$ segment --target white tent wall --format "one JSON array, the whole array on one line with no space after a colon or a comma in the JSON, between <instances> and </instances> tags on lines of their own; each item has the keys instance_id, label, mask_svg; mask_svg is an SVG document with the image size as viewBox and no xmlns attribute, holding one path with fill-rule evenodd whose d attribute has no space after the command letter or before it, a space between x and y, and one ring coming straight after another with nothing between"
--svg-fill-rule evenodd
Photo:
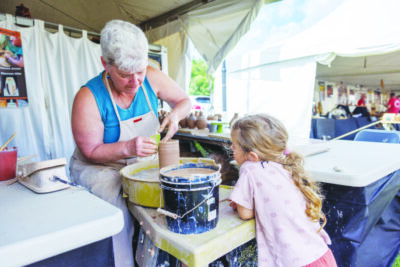
<instances>
[{"instance_id":1,"label":"white tent wall","mask_svg":"<svg viewBox=\"0 0 400 267\"><path fill-rule=\"evenodd\" d=\"M18 146L18 156L39 155L33 160L45 160L54 158L65 157L69 160L75 146L70 125L70 116L74 94L91 77L99 73L102 68L100 60L100 46L87 39L87 35L84 30L82 38L77 39L66 36L61 26L55 35L44 30L44 21L36 20L33 27L19 27L14 25L12 16L6 14L6 19L0 22L0 27L21 32L24 57L26 83L29 103L29 107L0 109L0 143L4 143L16 131L16 137L10 142L9 146Z\"/></svg>"},{"instance_id":2,"label":"white tent wall","mask_svg":"<svg viewBox=\"0 0 400 267\"><path fill-rule=\"evenodd\" d=\"M310 57L290 61L264 65L253 69L247 69L235 71L231 71L227 68L227 108L228 118L232 117L234 112L238 112L241 115L252 113L267 113L276 117L284 123L293 139L308 138L310 130L312 111L312 104L314 89L314 85L316 70L316 64L314 58Z\"/></svg>"}]
</instances>

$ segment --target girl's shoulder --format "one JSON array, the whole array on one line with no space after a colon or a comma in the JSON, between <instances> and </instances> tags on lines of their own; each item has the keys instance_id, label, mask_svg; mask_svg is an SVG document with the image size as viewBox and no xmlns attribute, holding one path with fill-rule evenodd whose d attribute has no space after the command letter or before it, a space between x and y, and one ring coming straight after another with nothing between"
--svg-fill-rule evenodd
<instances>
[{"instance_id":1,"label":"girl's shoulder","mask_svg":"<svg viewBox=\"0 0 400 267\"><path fill-rule=\"evenodd\" d=\"M278 177L285 178L282 180L292 181L289 172L284 168L283 168L282 164L270 161L265 161L253 162L247 161L242 164L240 171L240 176L245 176L249 177L249 179L257 181L258 180L262 180L267 183L274 183Z\"/></svg>"},{"instance_id":2,"label":"girl's shoulder","mask_svg":"<svg viewBox=\"0 0 400 267\"><path fill-rule=\"evenodd\" d=\"M255 162L251 161L247 161L242 164L241 169L248 170L257 170L255 169L263 170L269 170L274 169L285 170L282 165L282 164L276 162L270 161L259 161Z\"/></svg>"},{"instance_id":3,"label":"girl's shoulder","mask_svg":"<svg viewBox=\"0 0 400 267\"><path fill-rule=\"evenodd\" d=\"M240 174L248 174L254 176L261 176L275 174L286 174L287 172L283 167L281 164L275 162L267 161L260 161L256 162L246 161L241 165L240 170Z\"/></svg>"}]
</instances>

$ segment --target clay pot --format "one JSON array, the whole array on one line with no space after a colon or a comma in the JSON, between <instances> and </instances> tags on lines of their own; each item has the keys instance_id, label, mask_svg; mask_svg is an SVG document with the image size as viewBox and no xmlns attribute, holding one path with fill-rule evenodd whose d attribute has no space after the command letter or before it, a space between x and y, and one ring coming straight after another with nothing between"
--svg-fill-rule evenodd
<instances>
[{"instance_id":1,"label":"clay pot","mask_svg":"<svg viewBox=\"0 0 400 267\"><path fill-rule=\"evenodd\" d=\"M179 140L169 140L164 142L160 142L158 149L159 161L159 167L160 169L166 166L172 165L175 164L179 164L180 155L179 144Z\"/></svg>"},{"instance_id":2,"label":"clay pot","mask_svg":"<svg viewBox=\"0 0 400 267\"><path fill-rule=\"evenodd\" d=\"M207 127L207 121L204 116L201 116L197 118L196 123L196 127L199 129L203 129Z\"/></svg>"},{"instance_id":3,"label":"clay pot","mask_svg":"<svg viewBox=\"0 0 400 267\"><path fill-rule=\"evenodd\" d=\"M196 127L196 120L197 120L195 116L191 114L187 120L187 124L188 128L193 129Z\"/></svg>"},{"instance_id":4,"label":"clay pot","mask_svg":"<svg viewBox=\"0 0 400 267\"><path fill-rule=\"evenodd\" d=\"M187 124L187 118L183 118L179 123L180 127L183 128L187 128L188 127Z\"/></svg>"}]
</instances>

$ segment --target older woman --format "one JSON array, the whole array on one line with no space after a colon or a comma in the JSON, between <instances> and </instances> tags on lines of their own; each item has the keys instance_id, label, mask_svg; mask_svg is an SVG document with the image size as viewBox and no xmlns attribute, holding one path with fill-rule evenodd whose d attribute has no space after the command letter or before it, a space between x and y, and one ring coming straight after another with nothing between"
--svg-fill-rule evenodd
<instances>
[{"instance_id":1,"label":"older woman","mask_svg":"<svg viewBox=\"0 0 400 267\"><path fill-rule=\"evenodd\" d=\"M74 181L88 188L97 196L117 206L123 210L125 224L122 232L113 237L113 242L115 261L115 266L133 266L132 238L133 234L133 228L131 218L121 193L121 179L119 175L119 169L129 163L134 162L136 158L150 156L156 153L157 143L150 137L168 126L168 131L164 139L170 139L178 129L178 122L187 115L191 107L189 98L175 82L162 72L149 66L147 59L148 45L147 40L143 32L133 24L118 20L114 20L107 23L101 33L102 64L105 70L82 86L75 96L72 111L72 130L77 147L71 159L70 166L70 173ZM173 109L160 125L157 116L158 98L165 100Z\"/></svg>"}]
</instances>

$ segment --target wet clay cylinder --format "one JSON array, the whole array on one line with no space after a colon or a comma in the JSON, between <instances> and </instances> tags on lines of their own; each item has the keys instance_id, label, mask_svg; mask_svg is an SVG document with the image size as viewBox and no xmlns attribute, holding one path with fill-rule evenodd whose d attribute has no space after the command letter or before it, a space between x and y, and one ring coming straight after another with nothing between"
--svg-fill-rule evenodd
<instances>
[{"instance_id":1,"label":"wet clay cylinder","mask_svg":"<svg viewBox=\"0 0 400 267\"><path fill-rule=\"evenodd\" d=\"M159 143L158 151L159 155L159 167L160 169L166 166L175 164L179 164L180 155L179 144L179 140L167 140L169 141Z\"/></svg>"}]
</instances>

